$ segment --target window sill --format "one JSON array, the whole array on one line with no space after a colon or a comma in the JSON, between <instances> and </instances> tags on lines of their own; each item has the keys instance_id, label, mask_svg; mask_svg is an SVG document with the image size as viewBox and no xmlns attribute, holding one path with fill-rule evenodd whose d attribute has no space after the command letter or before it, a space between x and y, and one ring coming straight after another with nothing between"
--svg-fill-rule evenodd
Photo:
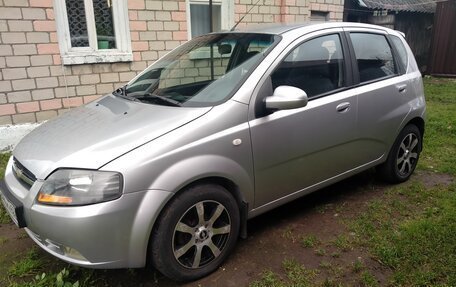
<instances>
[{"instance_id":1,"label":"window sill","mask_svg":"<svg viewBox=\"0 0 456 287\"><path fill-rule=\"evenodd\" d=\"M64 65L92 64L95 63L104 63L125 62L129 62L133 61L133 57L132 53L121 52L115 51L103 52L99 52L83 53L69 53L65 55L62 55L62 61Z\"/></svg>"}]
</instances>

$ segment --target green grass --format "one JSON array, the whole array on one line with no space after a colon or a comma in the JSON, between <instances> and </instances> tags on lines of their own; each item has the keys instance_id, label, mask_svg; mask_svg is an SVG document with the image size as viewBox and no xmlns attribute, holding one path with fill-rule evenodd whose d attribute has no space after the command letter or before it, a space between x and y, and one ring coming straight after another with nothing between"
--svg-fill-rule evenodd
<instances>
[{"instance_id":1,"label":"green grass","mask_svg":"<svg viewBox=\"0 0 456 287\"><path fill-rule=\"evenodd\" d=\"M8 242L8 238L4 237L5 236L0 236L0 246L7 242Z\"/></svg>"},{"instance_id":2,"label":"green grass","mask_svg":"<svg viewBox=\"0 0 456 287\"><path fill-rule=\"evenodd\" d=\"M318 275L318 271L314 269L307 269L297 261L293 259L285 259L282 264L282 269L285 274L285 278L281 277L275 273L269 270L264 272L259 280L253 282L248 286L253 287L275 287L298 286L302 287L311 286L315 286L314 281L315 277Z\"/></svg>"},{"instance_id":3,"label":"green grass","mask_svg":"<svg viewBox=\"0 0 456 287\"><path fill-rule=\"evenodd\" d=\"M31 249L30 249L26 256L18 261L15 261L11 267L9 268L8 273L11 276L23 277L28 276L32 274L36 271L42 266L42 262L40 261L39 257L35 248Z\"/></svg>"},{"instance_id":4,"label":"green grass","mask_svg":"<svg viewBox=\"0 0 456 287\"><path fill-rule=\"evenodd\" d=\"M363 285L363 286L370 287L374 287L379 286L379 285L376 278L368 271L363 271L361 275L361 281Z\"/></svg>"},{"instance_id":5,"label":"green grass","mask_svg":"<svg viewBox=\"0 0 456 287\"><path fill-rule=\"evenodd\" d=\"M341 254L340 252L333 252L329 255L334 258L339 258Z\"/></svg>"},{"instance_id":6,"label":"green grass","mask_svg":"<svg viewBox=\"0 0 456 287\"><path fill-rule=\"evenodd\" d=\"M319 243L319 239L314 235L310 234L312 235L309 235L302 237L301 241L301 245L306 248L311 248L315 246L315 245Z\"/></svg>"},{"instance_id":7,"label":"green grass","mask_svg":"<svg viewBox=\"0 0 456 287\"><path fill-rule=\"evenodd\" d=\"M349 239L346 235L342 234L340 236L339 234L333 242L334 246L343 251L347 251L353 248Z\"/></svg>"},{"instance_id":8,"label":"green grass","mask_svg":"<svg viewBox=\"0 0 456 287\"><path fill-rule=\"evenodd\" d=\"M8 160L10 156L10 153L0 153L0 180L3 179L5 171L5 168L7 164ZM6 224L12 222L9 216L4 209L2 204L0 204L0 224Z\"/></svg>"},{"instance_id":9,"label":"green grass","mask_svg":"<svg viewBox=\"0 0 456 287\"><path fill-rule=\"evenodd\" d=\"M11 155L10 153L0 153L0 179L3 179L5 171L6 166L9 159Z\"/></svg>"},{"instance_id":10,"label":"green grass","mask_svg":"<svg viewBox=\"0 0 456 287\"><path fill-rule=\"evenodd\" d=\"M427 118L424 141L424 149L419 162L419 168L429 170L437 171L456 175L456 84L456 80L426 78L424 82L427 110Z\"/></svg>"},{"instance_id":11,"label":"green grass","mask_svg":"<svg viewBox=\"0 0 456 287\"><path fill-rule=\"evenodd\" d=\"M287 226L285 230L284 230L282 234L282 238L288 239L294 242L295 241L295 237L293 233L293 229L289 226Z\"/></svg>"},{"instance_id":12,"label":"green grass","mask_svg":"<svg viewBox=\"0 0 456 287\"><path fill-rule=\"evenodd\" d=\"M286 286L281 280L281 278L275 273L269 270L263 272L260 279L251 283L249 287L281 287Z\"/></svg>"},{"instance_id":13,"label":"green grass","mask_svg":"<svg viewBox=\"0 0 456 287\"><path fill-rule=\"evenodd\" d=\"M329 269L333 266L332 265L329 261L324 260L320 262L319 267L325 269Z\"/></svg>"},{"instance_id":14,"label":"green grass","mask_svg":"<svg viewBox=\"0 0 456 287\"><path fill-rule=\"evenodd\" d=\"M315 254L319 256L325 256L326 254L326 250L324 248L320 247L316 249L315 250Z\"/></svg>"},{"instance_id":15,"label":"green grass","mask_svg":"<svg viewBox=\"0 0 456 287\"><path fill-rule=\"evenodd\" d=\"M353 261L352 267L353 271L357 273L358 273L364 269L364 263L359 259L357 259L354 263Z\"/></svg>"},{"instance_id":16,"label":"green grass","mask_svg":"<svg viewBox=\"0 0 456 287\"><path fill-rule=\"evenodd\" d=\"M65 268L60 271L61 272L49 274L45 273L37 274L32 281L18 282L12 282L9 287L78 287L93 286L93 282L90 281L90 277L88 277L80 283L79 279L76 281L71 278L70 269Z\"/></svg>"},{"instance_id":17,"label":"green grass","mask_svg":"<svg viewBox=\"0 0 456 287\"><path fill-rule=\"evenodd\" d=\"M396 187L387 192L382 200L374 201L370 203L366 212L353 222L352 230L358 234L362 234L359 243L368 247L375 259L393 270L391 281L393 285L419 286L432 285L445 285L456 286L456 257L454 256L456 248L456 184L446 187L439 187L428 189L416 181L409 184ZM396 209L392 203L400 199L406 203L402 207L407 210L407 215L403 216Z\"/></svg>"}]
</instances>

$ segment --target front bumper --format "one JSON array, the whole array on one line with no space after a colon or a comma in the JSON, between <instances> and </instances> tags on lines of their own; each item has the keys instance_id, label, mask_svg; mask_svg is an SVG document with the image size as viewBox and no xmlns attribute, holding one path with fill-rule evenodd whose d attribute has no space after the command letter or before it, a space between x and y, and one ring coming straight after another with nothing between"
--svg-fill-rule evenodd
<instances>
[{"instance_id":1,"label":"front bumper","mask_svg":"<svg viewBox=\"0 0 456 287\"><path fill-rule=\"evenodd\" d=\"M2 194L7 195L8 201L20 206L25 229L29 236L42 248L51 254L63 260L76 265L93 268L132 268L145 266L150 233L159 212L172 194L166 191L152 190L123 194L120 198L112 201L84 206L53 206L37 204L35 200L38 191L43 183L37 181L29 190L18 182L16 178L8 173L8 167L4 180L1 185Z\"/></svg>"},{"instance_id":2,"label":"front bumper","mask_svg":"<svg viewBox=\"0 0 456 287\"><path fill-rule=\"evenodd\" d=\"M133 242L136 236L133 232L137 211L146 192L127 194L116 200L93 205L72 207L62 207L34 204L28 210L30 220L27 224L27 232L38 245L53 255L73 264L95 268L111 268L130 267L129 253L134 246ZM145 229L140 236L148 237L147 231Z\"/></svg>"}]
</instances>

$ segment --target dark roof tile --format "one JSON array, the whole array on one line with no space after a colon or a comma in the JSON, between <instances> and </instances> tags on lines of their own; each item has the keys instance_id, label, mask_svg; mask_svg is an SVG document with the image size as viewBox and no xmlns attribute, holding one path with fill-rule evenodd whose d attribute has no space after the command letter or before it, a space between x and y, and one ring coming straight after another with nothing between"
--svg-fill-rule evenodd
<instances>
[{"instance_id":1,"label":"dark roof tile","mask_svg":"<svg viewBox=\"0 0 456 287\"><path fill-rule=\"evenodd\" d=\"M436 6L436 2L432 0L356 0L360 6L372 9L378 9L394 11L420 12L429 13L434 13Z\"/></svg>"}]
</instances>

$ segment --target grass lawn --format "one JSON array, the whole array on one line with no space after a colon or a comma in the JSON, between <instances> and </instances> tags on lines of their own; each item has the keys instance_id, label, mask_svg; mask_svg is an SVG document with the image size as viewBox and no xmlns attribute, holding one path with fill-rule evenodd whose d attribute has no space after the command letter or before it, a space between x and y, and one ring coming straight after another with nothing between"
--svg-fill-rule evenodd
<instances>
[{"instance_id":1,"label":"grass lawn","mask_svg":"<svg viewBox=\"0 0 456 287\"><path fill-rule=\"evenodd\" d=\"M382 192L373 194L361 204L359 210L350 210L349 215L343 216L346 203L350 206L351 202L342 202L333 207L332 213L339 215L335 219L342 227L343 231L329 238L322 238L317 231L313 233L297 233L292 224L279 235L283 241L288 241L297 248L312 253L317 263L312 265L298 253L277 258L279 266L257 270L250 278L247 285L252 287L273 286L377 286L381 285L404 286L456 286L456 184L454 180L456 173L456 80L427 78L425 84L427 107L427 122L424 143L424 150L421 156L417 172L409 182L399 185L382 187ZM18 259L10 262L3 274L0 267L0 285L16 286L107 286L114 284L121 286L136 286L142 271L127 270L121 284L111 280L105 271L92 271L71 266L44 254L38 247L28 247ZM447 184L430 185L428 181L437 176L450 178ZM10 225L10 220L0 205L0 225ZM1 179L9 155L0 153L0 167ZM317 213L326 213L328 204L315 207ZM149 286L162 286L152 279L143 284ZM213 282L208 280L206 285L196 281L193 286L211 286ZM0 250L3 244L8 244L8 239L0 236ZM262 242L255 237L257 246L261 247ZM351 274L348 280L346 274ZM248 254L244 247L243 252Z\"/></svg>"}]
</instances>

